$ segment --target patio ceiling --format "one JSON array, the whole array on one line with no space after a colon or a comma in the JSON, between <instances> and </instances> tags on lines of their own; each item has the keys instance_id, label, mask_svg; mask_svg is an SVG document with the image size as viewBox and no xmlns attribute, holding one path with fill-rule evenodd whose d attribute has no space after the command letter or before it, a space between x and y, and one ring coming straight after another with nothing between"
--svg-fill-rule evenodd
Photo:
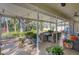
<instances>
[{"instance_id":1,"label":"patio ceiling","mask_svg":"<svg viewBox=\"0 0 79 59\"><path fill-rule=\"evenodd\" d=\"M20 16L23 17L29 20L29 17L31 20L34 20L35 19L36 20L37 19L37 11L35 11L36 8L34 8L33 7L31 8L31 6L29 7L29 4L27 4L25 5L24 3L23 6L21 4L20 5L19 4L0 4L0 14L8 15L8 16L14 16L14 17L17 17ZM43 14L44 15L40 14L40 17L39 16L40 20L43 20L44 21L44 20L49 22L50 19L50 16L48 17L48 16L45 16L45 14ZM54 18L53 18L53 22L56 22L56 21L54 21ZM26 8L23 7L26 6ZM5 11L3 12L3 10ZM43 16L41 17L41 15ZM20 6L21 5L21 6ZM33 10L33 11L32 11Z\"/></svg>"},{"instance_id":2,"label":"patio ceiling","mask_svg":"<svg viewBox=\"0 0 79 59\"><path fill-rule=\"evenodd\" d=\"M26 8L29 8L35 11L36 11L36 10L38 7L40 11L41 9L41 12L45 13L50 16L56 15L65 19L71 20L79 21L78 18L79 20L79 17L75 17L74 14L74 13L79 11L79 7L78 9L79 5L78 3L71 3L73 4L69 3L70 4L67 3L65 7L62 7L61 4L57 3L44 3L30 4L26 4L20 3L18 4L0 4L0 13L2 13L2 9L5 9L5 13L3 14L6 14L14 16L20 16L27 17L27 12L29 11L26 11Z\"/></svg>"},{"instance_id":3,"label":"patio ceiling","mask_svg":"<svg viewBox=\"0 0 79 59\"><path fill-rule=\"evenodd\" d=\"M57 3L52 3L40 4L36 3L38 4L34 4L32 5L38 6L38 7L48 11L52 13L54 13L54 14L69 20L72 20L79 21L78 18L79 20L79 17L75 17L74 14L76 12L78 12L79 14L79 4L77 3L68 3L70 4L67 3L65 7L62 7L61 4Z\"/></svg>"},{"instance_id":4,"label":"patio ceiling","mask_svg":"<svg viewBox=\"0 0 79 59\"><path fill-rule=\"evenodd\" d=\"M24 7L25 9L27 6L28 5L29 8L29 5L31 5L32 7L30 8L35 9L35 7L33 7L33 6L35 6L38 7L40 11L41 10L41 12L44 12L51 15L52 17L54 15L61 17L62 20L63 18L67 20L73 20L73 21L77 21L78 22L79 20L78 19L79 19L79 17L74 16L75 12L78 12L79 13L78 10L79 10L78 6L79 7L79 3L66 3L66 6L64 7L62 7L60 3L32 3L32 4L23 4L21 3L21 4L15 4L21 7ZM33 6L32 5L33 5ZM48 13L47 13L48 12Z\"/></svg>"}]
</instances>

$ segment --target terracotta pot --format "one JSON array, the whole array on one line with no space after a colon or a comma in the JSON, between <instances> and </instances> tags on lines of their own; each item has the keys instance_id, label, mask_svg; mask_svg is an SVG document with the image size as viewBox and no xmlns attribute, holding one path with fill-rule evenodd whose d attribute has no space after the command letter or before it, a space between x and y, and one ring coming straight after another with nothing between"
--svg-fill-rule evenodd
<instances>
[{"instance_id":1,"label":"terracotta pot","mask_svg":"<svg viewBox=\"0 0 79 59\"><path fill-rule=\"evenodd\" d=\"M24 46L25 45L21 42L19 42L19 48L23 48Z\"/></svg>"},{"instance_id":2,"label":"terracotta pot","mask_svg":"<svg viewBox=\"0 0 79 59\"><path fill-rule=\"evenodd\" d=\"M73 46L72 45L68 43L68 48L72 48Z\"/></svg>"},{"instance_id":3,"label":"terracotta pot","mask_svg":"<svg viewBox=\"0 0 79 59\"><path fill-rule=\"evenodd\" d=\"M64 46L67 48L72 48L73 47L72 44L64 42Z\"/></svg>"}]
</instances>

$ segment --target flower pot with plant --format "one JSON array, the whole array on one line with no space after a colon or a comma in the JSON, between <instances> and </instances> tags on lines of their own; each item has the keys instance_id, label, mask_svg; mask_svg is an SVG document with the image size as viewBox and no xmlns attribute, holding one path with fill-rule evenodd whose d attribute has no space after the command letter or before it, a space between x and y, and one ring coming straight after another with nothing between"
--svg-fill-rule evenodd
<instances>
[{"instance_id":1,"label":"flower pot with plant","mask_svg":"<svg viewBox=\"0 0 79 59\"><path fill-rule=\"evenodd\" d=\"M20 37L19 40L19 47L22 48L24 47L24 40L25 42L24 38Z\"/></svg>"},{"instance_id":2,"label":"flower pot with plant","mask_svg":"<svg viewBox=\"0 0 79 59\"><path fill-rule=\"evenodd\" d=\"M63 49L63 48L57 45L57 46L45 48L47 49L45 50L49 53L47 54L54 55L63 55L64 54Z\"/></svg>"},{"instance_id":3,"label":"flower pot with plant","mask_svg":"<svg viewBox=\"0 0 79 59\"><path fill-rule=\"evenodd\" d=\"M70 39L67 40L64 42L64 46L67 48L72 48L73 46L72 40L68 40Z\"/></svg>"}]
</instances>

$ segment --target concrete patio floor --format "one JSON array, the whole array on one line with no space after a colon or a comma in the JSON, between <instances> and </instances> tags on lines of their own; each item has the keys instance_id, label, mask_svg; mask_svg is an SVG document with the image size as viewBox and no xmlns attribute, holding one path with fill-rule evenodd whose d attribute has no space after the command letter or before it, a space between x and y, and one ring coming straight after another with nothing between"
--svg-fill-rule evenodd
<instances>
[{"instance_id":1,"label":"concrete patio floor","mask_svg":"<svg viewBox=\"0 0 79 59\"><path fill-rule=\"evenodd\" d=\"M47 51L46 53L46 48L52 46L56 45L55 44L50 42L43 42L45 43L41 43L39 49L40 50L39 55L48 55ZM64 55L79 55L79 52L72 49L64 49Z\"/></svg>"},{"instance_id":2,"label":"concrete patio floor","mask_svg":"<svg viewBox=\"0 0 79 59\"><path fill-rule=\"evenodd\" d=\"M34 48L32 48L33 44L28 44L26 40L25 43L25 47L24 48L20 48L18 47L18 43L10 43L2 46L1 51L2 54L7 55L32 55L36 54L36 47ZM12 40L11 39L11 41L12 41Z\"/></svg>"},{"instance_id":3,"label":"concrete patio floor","mask_svg":"<svg viewBox=\"0 0 79 59\"><path fill-rule=\"evenodd\" d=\"M34 45L30 44L27 44L29 43L25 42L25 46L26 47L22 48L17 47L17 43L15 44L16 43L12 43L5 45L2 46L2 53L6 55L36 55L37 53L37 48L33 48L32 46ZM46 50L47 47L54 46L55 44L51 42L44 42L40 44L39 49L39 55L48 55L47 51ZM64 49L65 56L66 55L79 55L79 52L72 49Z\"/></svg>"}]
</instances>

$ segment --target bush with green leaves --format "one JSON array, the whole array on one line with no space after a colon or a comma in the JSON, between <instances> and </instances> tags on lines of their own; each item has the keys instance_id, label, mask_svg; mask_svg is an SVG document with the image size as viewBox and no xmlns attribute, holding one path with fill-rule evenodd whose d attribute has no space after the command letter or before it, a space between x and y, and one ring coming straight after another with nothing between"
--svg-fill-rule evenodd
<instances>
[{"instance_id":1,"label":"bush with green leaves","mask_svg":"<svg viewBox=\"0 0 79 59\"><path fill-rule=\"evenodd\" d=\"M53 47L50 47L46 48L46 51L49 53L56 55L63 55L64 54L63 49L63 48L57 45Z\"/></svg>"},{"instance_id":2,"label":"bush with green leaves","mask_svg":"<svg viewBox=\"0 0 79 59\"><path fill-rule=\"evenodd\" d=\"M32 38L36 39L37 36L36 33L34 33L31 31L30 31L25 34L28 38L28 35L31 39Z\"/></svg>"},{"instance_id":3,"label":"bush with green leaves","mask_svg":"<svg viewBox=\"0 0 79 59\"><path fill-rule=\"evenodd\" d=\"M4 33L2 34L3 38L6 38L13 37L11 38L15 37L13 38L17 37L21 37L25 36L25 33L27 32L6 32L8 33Z\"/></svg>"},{"instance_id":4,"label":"bush with green leaves","mask_svg":"<svg viewBox=\"0 0 79 59\"><path fill-rule=\"evenodd\" d=\"M52 30L48 30L48 32L55 32Z\"/></svg>"},{"instance_id":5,"label":"bush with green leaves","mask_svg":"<svg viewBox=\"0 0 79 59\"><path fill-rule=\"evenodd\" d=\"M37 34L36 36L36 31L32 30L32 31L20 32L10 32L4 33L2 34L4 38L11 37L15 37L13 38L18 37L24 37L24 36L32 38L36 38Z\"/></svg>"},{"instance_id":6,"label":"bush with green leaves","mask_svg":"<svg viewBox=\"0 0 79 59\"><path fill-rule=\"evenodd\" d=\"M8 33L10 34L14 37L20 37L25 36L25 33L23 32L11 32L13 33Z\"/></svg>"},{"instance_id":7,"label":"bush with green leaves","mask_svg":"<svg viewBox=\"0 0 79 59\"><path fill-rule=\"evenodd\" d=\"M72 42L73 41L68 39L64 42L69 43L71 44Z\"/></svg>"},{"instance_id":8,"label":"bush with green leaves","mask_svg":"<svg viewBox=\"0 0 79 59\"><path fill-rule=\"evenodd\" d=\"M23 45L25 40L24 38L19 38L19 40Z\"/></svg>"},{"instance_id":9,"label":"bush with green leaves","mask_svg":"<svg viewBox=\"0 0 79 59\"><path fill-rule=\"evenodd\" d=\"M33 33L32 36L32 38L36 39L37 37L36 33Z\"/></svg>"}]
</instances>

